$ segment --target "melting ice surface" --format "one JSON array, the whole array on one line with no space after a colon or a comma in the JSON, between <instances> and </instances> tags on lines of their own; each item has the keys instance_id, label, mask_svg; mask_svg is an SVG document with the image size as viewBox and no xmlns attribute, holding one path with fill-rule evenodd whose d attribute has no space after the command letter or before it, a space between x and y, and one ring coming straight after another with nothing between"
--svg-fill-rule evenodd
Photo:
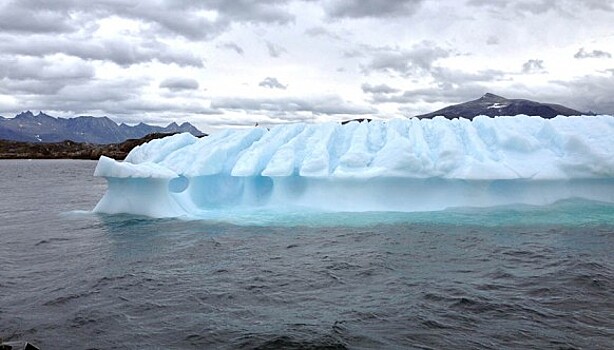
<instances>
[{"instance_id":1,"label":"melting ice surface","mask_svg":"<svg viewBox=\"0 0 614 350\"><path fill-rule=\"evenodd\" d=\"M102 156L94 174L108 179L108 190L94 210L103 213L123 213L161 217L217 218L221 214L245 211L294 212L434 211L454 207L485 207L514 204L543 205L570 198L579 198L614 203L614 116L557 117L553 119L523 116L490 118L481 116L473 119L403 119L365 123L294 124L277 126L270 129L256 128L222 131L203 138L182 134L152 141L132 150L124 162Z\"/></svg>"}]
</instances>

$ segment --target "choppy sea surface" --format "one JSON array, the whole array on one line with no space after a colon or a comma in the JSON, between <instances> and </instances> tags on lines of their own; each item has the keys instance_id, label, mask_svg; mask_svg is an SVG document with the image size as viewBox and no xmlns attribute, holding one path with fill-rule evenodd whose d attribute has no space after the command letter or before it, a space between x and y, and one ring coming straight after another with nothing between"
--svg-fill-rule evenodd
<instances>
[{"instance_id":1,"label":"choppy sea surface","mask_svg":"<svg viewBox=\"0 0 614 350\"><path fill-rule=\"evenodd\" d=\"M456 209L427 213L286 214L279 217L251 213L204 221L97 215L89 213L107 188L104 180L92 177L95 161L4 161L0 162L0 337L7 341L28 341L44 349L517 349L608 349L614 345L614 204L570 200L543 207L516 206L485 209Z\"/></svg>"}]
</instances>

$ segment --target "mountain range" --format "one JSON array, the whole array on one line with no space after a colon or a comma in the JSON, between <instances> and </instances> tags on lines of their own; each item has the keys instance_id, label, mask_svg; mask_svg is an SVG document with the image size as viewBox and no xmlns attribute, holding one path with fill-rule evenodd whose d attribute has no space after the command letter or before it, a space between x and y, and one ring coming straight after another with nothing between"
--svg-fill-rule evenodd
<instances>
[{"instance_id":1,"label":"mountain range","mask_svg":"<svg viewBox=\"0 0 614 350\"><path fill-rule=\"evenodd\" d=\"M476 116L483 115L492 117L497 116L513 116L521 114L532 116L539 116L543 118L553 118L559 115L565 116L580 115L595 115L591 112L582 112L557 104L544 103L523 99L508 99L491 93L487 93L478 99L454 105L449 106L431 113L415 116L418 118L423 118L428 119L437 116L443 116L449 119L462 117L468 119L472 119Z\"/></svg>"},{"instance_id":2,"label":"mountain range","mask_svg":"<svg viewBox=\"0 0 614 350\"><path fill-rule=\"evenodd\" d=\"M179 125L174 122L165 127L155 126L143 123L132 126L123 123L119 124L107 117L99 117L83 116L72 118L56 118L40 112L35 115L29 111L18 114L13 118L0 117L0 139L38 143L47 143L67 140L97 144L119 143L129 139L139 139L149 134L156 133L168 133L189 132L196 136L203 136L202 132L188 122ZM419 118L433 118L438 115L450 119L461 117L471 119L478 115L493 116L507 115L512 116L521 114L551 118L561 115L565 116L578 115L595 115L591 112L581 112L558 104L542 103L524 99L508 99L491 93L487 93L478 99L446 107L431 113L415 116Z\"/></svg>"},{"instance_id":3,"label":"mountain range","mask_svg":"<svg viewBox=\"0 0 614 350\"><path fill-rule=\"evenodd\" d=\"M57 142L67 140L99 144L119 143L129 139L138 139L153 133L166 133L189 132L196 136L204 135L201 131L186 121L180 125L174 122L165 127L155 126L143 123L132 126L123 123L119 124L107 117L101 117L81 116L73 118L56 118L41 112L36 115L29 111L18 114L13 118L0 117L0 139L29 142Z\"/></svg>"}]
</instances>

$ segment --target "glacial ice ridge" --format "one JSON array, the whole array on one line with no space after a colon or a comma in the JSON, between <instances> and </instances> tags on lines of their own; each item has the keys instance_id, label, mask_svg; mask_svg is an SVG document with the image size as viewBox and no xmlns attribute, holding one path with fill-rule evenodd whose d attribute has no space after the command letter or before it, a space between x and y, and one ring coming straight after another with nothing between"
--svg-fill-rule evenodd
<instances>
[{"instance_id":1,"label":"glacial ice ridge","mask_svg":"<svg viewBox=\"0 0 614 350\"><path fill-rule=\"evenodd\" d=\"M224 130L203 138L198 138L186 133L151 141L132 150L123 162L102 156L93 175L107 178L108 190L93 211L105 213L125 213L161 217L206 217L214 211L242 209L285 210L300 208L329 211L426 211L457 207L480 207L511 204L540 205L575 197L614 203L614 116L597 116L557 117L552 119L524 116L464 119L398 119L386 121L312 124L286 124L267 129L263 128Z\"/></svg>"}]
</instances>

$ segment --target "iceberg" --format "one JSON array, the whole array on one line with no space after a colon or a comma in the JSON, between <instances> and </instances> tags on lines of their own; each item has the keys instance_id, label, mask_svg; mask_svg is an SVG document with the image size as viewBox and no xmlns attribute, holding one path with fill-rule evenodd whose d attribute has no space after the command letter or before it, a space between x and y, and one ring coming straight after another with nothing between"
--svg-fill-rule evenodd
<instances>
[{"instance_id":1,"label":"iceberg","mask_svg":"<svg viewBox=\"0 0 614 350\"><path fill-rule=\"evenodd\" d=\"M343 212L388 211L432 211L455 207L484 207L513 204L546 205L563 199L578 198L614 203L614 117L608 115L543 118L520 115L512 117L477 117L473 119L397 119L384 121L311 124L287 124L274 127L226 130L201 138L185 133L151 141L133 149L123 162L102 156L93 175L107 178L107 191L95 208L94 212L114 214L122 213L162 217L186 217L205 218L218 211L253 210L309 210Z\"/></svg>"}]
</instances>

